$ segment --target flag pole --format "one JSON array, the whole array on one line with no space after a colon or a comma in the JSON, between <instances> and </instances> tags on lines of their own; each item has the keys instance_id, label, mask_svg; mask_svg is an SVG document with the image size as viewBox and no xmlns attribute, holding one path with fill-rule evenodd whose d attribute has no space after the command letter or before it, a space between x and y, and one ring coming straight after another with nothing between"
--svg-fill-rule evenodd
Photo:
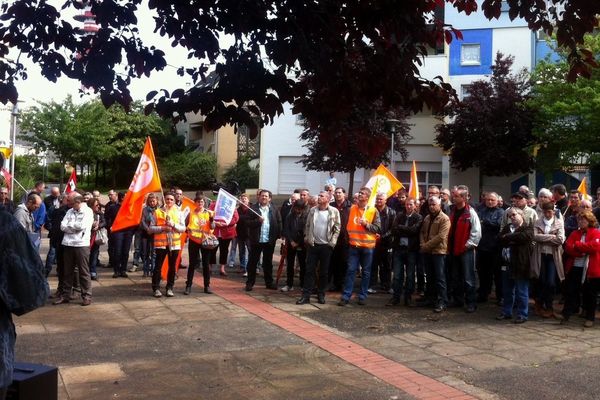
<instances>
[{"instance_id":1,"label":"flag pole","mask_svg":"<svg viewBox=\"0 0 600 400\"><path fill-rule=\"evenodd\" d=\"M224 189L223 188L219 188L219 190L221 190L229 195L234 198L236 202L244 206L249 210L259 217L262 217L262 215L253 210L251 207L243 203L235 196L230 193Z\"/></svg>"}]
</instances>

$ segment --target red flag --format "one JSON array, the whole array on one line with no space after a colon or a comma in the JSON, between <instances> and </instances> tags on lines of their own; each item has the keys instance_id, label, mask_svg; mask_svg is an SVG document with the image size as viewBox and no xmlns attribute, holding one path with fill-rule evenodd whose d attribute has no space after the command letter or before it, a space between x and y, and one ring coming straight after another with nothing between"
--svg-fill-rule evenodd
<instances>
[{"instance_id":1,"label":"red flag","mask_svg":"<svg viewBox=\"0 0 600 400\"><path fill-rule=\"evenodd\" d=\"M148 193L162 191L162 188L151 142L148 136L137 168L128 191L121 205L112 227L112 232L135 226L140 224L145 197Z\"/></svg>"},{"instance_id":2,"label":"red flag","mask_svg":"<svg viewBox=\"0 0 600 400\"><path fill-rule=\"evenodd\" d=\"M67 182L64 192L66 194L68 194L74 191L75 191L76 187L77 180L76 175L76 171L74 167L68 181Z\"/></svg>"},{"instance_id":3,"label":"red flag","mask_svg":"<svg viewBox=\"0 0 600 400\"><path fill-rule=\"evenodd\" d=\"M189 214L195 209L195 202L191 199L187 197L183 196L182 203L180 209L182 216L185 219L181 222L185 225L185 220ZM184 247L187 240L187 233L183 232L180 237L181 250L179 251L176 263L176 272L177 272L181 263L181 259L183 252ZM161 275L163 280L167 280L168 268L168 258L165 259L161 267Z\"/></svg>"},{"instance_id":4,"label":"red flag","mask_svg":"<svg viewBox=\"0 0 600 400\"><path fill-rule=\"evenodd\" d=\"M9 191L11 188L12 180L12 176L6 168L1 168L1 172L3 177L4 177L5 183Z\"/></svg>"}]
</instances>

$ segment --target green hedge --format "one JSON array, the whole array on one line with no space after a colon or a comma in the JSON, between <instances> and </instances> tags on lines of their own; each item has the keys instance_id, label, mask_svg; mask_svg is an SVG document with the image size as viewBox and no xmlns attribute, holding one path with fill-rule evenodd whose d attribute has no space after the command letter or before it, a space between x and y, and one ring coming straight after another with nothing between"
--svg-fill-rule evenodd
<instances>
[{"instance_id":1,"label":"green hedge","mask_svg":"<svg viewBox=\"0 0 600 400\"><path fill-rule=\"evenodd\" d=\"M185 153L174 154L159 162L158 165L162 181L163 187L167 188L173 186L177 186L187 190L191 190L204 188L208 188L215 179L217 171L217 163L214 155L210 154L195 152L183 152Z\"/></svg>"},{"instance_id":2,"label":"green hedge","mask_svg":"<svg viewBox=\"0 0 600 400\"><path fill-rule=\"evenodd\" d=\"M237 160L236 164L232 165L223 175L223 182L236 181L238 182L243 193L248 188L257 188L259 185L259 172L258 168L252 168L249 164L250 158L246 157L242 157Z\"/></svg>"}]
</instances>

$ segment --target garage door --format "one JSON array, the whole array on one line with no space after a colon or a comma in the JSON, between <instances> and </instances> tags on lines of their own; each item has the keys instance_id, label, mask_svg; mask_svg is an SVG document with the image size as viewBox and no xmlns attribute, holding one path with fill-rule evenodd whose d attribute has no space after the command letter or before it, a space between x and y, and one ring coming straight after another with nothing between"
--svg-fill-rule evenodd
<instances>
[{"instance_id":1,"label":"garage door","mask_svg":"<svg viewBox=\"0 0 600 400\"><path fill-rule=\"evenodd\" d=\"M279 157L278 180L278 194L290 194L297 188L302 188L306 186L306 172L302 166L303 165L297 163L300 159L300 157Z\"/></svg>"}]
</instances>

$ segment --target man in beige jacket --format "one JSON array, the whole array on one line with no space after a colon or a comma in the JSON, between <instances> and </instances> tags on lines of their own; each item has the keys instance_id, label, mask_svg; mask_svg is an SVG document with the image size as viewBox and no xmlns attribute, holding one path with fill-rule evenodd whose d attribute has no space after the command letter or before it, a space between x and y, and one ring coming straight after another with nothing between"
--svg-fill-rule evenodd
<instances>
[{"instance_id":1,"label":"man in beige jacket","mask_svg":"<svg viewBox=\"0 0 600 400\"><path fill-rule=\"evenodd\" d=\"M434 306L434 311L439 313L445 310L448 302L446 277L445 272L445 258L447 251L448 235L450 228L450 220L448 216L441 211L441 201L439 197L432 196L428 199L428 203L429 214L425 217L420 234L420 249L424 256L427 281L425 297L425 306Z\"/></svg>"}]
</instances>

